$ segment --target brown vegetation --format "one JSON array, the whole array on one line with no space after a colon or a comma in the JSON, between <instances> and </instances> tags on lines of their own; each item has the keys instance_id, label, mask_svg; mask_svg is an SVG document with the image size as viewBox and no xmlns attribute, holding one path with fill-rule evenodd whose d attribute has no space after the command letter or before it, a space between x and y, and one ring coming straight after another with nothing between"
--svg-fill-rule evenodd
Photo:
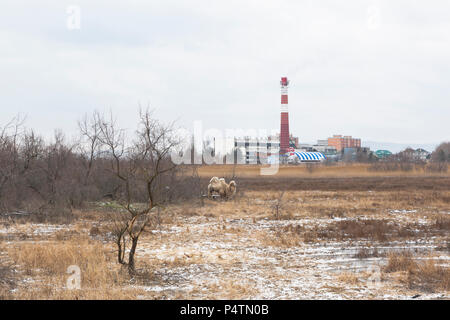
<instances>
[{"instance_id":1,"label":"brown vegetation","mask_svg":"<svg viewBox=\"0 0 450 320\"><path fill-rule=\"evenodd\" d=\"M310 242L328 239L339 240L339 241L364 239L374 241L379 241L384 242L390 240L408 238L415 238L418 234L422 237L437 235L446 235L450 231L449 224L450 218L446 217L439 217L434 224L426 225L415 223L400 224L386 219L365 219L345 220L335 221L330 223L325 226L315 226L308 228L299 225L295 226L289 225L283 228L282 232L285 234L294 233L303 237L305 242ZM361 252L361 256L366 253Z\"/></svg>"},{"instance_id":2,"label":"brown vegetation","mask_svg":"<svg viewBox=\"0 0 450 320\"><path fill-rule=\"evenodd\" d=\"M423 291L435 292L441 290L450 290L450 269L447 267L442 267L432 258L422 261L416 261L413 256L412 253L407 251L407 252L390 253L387 265L384 267L383 271L388 273L397 272L403 272L407 273L406 282L410 289L419 289Z\"/></svg>"}]
</instances>

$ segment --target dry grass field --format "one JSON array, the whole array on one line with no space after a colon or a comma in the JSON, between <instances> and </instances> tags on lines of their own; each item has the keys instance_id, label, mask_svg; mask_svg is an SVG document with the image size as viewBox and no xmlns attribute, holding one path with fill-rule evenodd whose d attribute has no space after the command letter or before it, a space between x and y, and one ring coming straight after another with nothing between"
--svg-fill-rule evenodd
<instances>
[{"instance_id":1,"label":"dry grass field","mask_svg":"<svg viewBox=\"0 0 450 320\"><path fill-rule=\"evenodd\" d=\"M360 163L337 163L329 166L316 164L306 165L280 165L277 174L268 178L283 178L304 177L302 178L312 177L316 178L323 177L332 178L341 177L347 178L352 177L380 177L393 176L397 177L414 176L449 176L449 174L426 172L423 165L412 166L411 170L403 171L399 170L387 172L370 170L372 165ZM205 177L211 177L215 175L220 176L229 176L235 173L238 177L255 178L259 178L261 168L269 168L268 165L261 166L259 165L206 165L199 167L198 171L200 176Z\"/></svg>"},{"instance_id":2,"label":"dry grass field","mask_svg":"<svg viewBox=\"0 0 450 320\"><path fill-rule=\"evenodd\" d=\"M112 239L110 216L117 204L107 202L91 204L82 210L75 211L75 219L65 224L47 224L32 222L28 217L2 216L0 223L0 298L9 299L448 299L450 295L450 173L429 173L418 167L411 171L373 172L366 165L312 167L296 166L281 167L276 176L259 176L259 166L205 166L198 169L204 189L212 176L236 177L238 191L234 199L226 201L204 199L169 205L162 210L160 226L142 235L137 250L137 274L132 278L116 261L116 248ZM78 265L81 271L81 289L71 290L66 286L69 265Z\"/></svg>"}]
</instances>

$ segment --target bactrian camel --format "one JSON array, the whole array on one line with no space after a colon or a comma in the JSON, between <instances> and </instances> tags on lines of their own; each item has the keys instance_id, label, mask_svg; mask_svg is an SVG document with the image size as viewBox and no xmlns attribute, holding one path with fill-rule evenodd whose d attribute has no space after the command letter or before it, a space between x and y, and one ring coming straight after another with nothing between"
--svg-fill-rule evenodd
<instances>
[{"instance_id":1,"label":"bactrian camel","mask_svg":"<svg viewBox=\"0 0 450 320\"><path fill-rule=\"evenodd\" d=\"M236 191L236 185L235 181L231 180L229 184L227 184L224 178L212 177L208 186L208 197L211 198L213 194L217 194L222 198L223 198L227 199L235 195Z\"/></svg>"}]
</instances>

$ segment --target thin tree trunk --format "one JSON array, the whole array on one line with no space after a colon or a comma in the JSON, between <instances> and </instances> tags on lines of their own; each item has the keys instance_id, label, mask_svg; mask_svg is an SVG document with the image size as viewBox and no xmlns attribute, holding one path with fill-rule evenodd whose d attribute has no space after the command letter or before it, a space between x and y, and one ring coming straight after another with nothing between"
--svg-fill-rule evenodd
<instances>
[{"instance_id":1,"label":"thin tree trunk","mask_svg":"<svg viewBox=\"0 0 450 320\"><path fill-rule=\"evenodd\" d=\"M123 260L122 247L122 242L120 237L119 237L116 243L118 248L118 261L120 264L124 264Z\"/></svg>"},{"instance_id":2,"label":"thin tree trunk","mask_svg":"<svg viewBox=\"0 0 450 320\"><path fill-rule=\"evenodd\" d=\"M122 249L122 253L121 258L122 264L125 264L124 260L125 256L126 248L126 236L124 235L122 235L123 242Z\"/></svg>"},{"instance_id":3,"label":"thin tree trunk","mask_svg":"<svg viewBox=\"0 0 450 320\"><path fill-rule=\"evenodd\" d=\"M135 260L134 258L137 245L138 241L138 237L132 239L132 243L129 254L128 268L129 272L130 275L134 275L135 271Z\"/></svg>"},{"instance_id":4,"label":"thin tree trunk","mask_svg":"<svg viewBox=\"0 0 450 320\"><path fill-rule=\"evenodd\" d=\"M121 264L125 264L124 258L126 249L126 241L125 237L124 232L117 234L116 244L118 249L118 255L117 253L118 261Z\"/></svg>"}]
</instances>

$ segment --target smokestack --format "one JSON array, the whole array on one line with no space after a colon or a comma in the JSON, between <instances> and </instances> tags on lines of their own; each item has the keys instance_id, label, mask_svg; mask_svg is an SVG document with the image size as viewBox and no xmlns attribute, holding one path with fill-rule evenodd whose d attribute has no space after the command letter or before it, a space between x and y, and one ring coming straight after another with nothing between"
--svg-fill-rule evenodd
<instances>
[{"instance_id":1,"label":"smokestack","mask_svg":"<svg viewBox=\"0 0 450 320\"><path fill-rule=\"evenodd\" d=\"M288 88L289 82L287 77L282 77L280 82L281 88L281 112L280 135L280 154L284 154L288 151L289 145L289 127L288 104Z\"/></svg>"}]
</instances>

